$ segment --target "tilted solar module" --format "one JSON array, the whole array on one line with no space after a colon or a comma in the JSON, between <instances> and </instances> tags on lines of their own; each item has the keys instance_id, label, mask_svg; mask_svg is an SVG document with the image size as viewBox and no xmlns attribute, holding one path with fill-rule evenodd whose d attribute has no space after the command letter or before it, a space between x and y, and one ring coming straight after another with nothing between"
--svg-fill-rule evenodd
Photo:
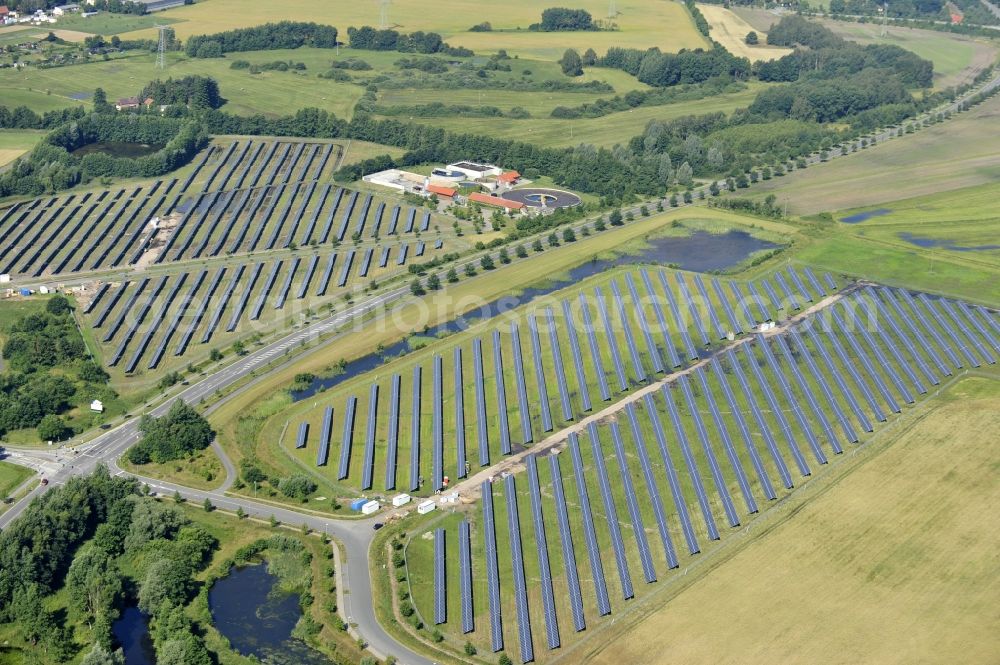
<instances>
[{"instance_id":1,"label":"tilted solar module","mask_svg":"<svg viewBox=\"0 0 1000 665\"><path fill-rule=\"evenodd\" d=\"M420 231L423 232L429 231L431 219L431 214L429 211L424 213L420 227Z\"/></svg>"},{"instance_id":2,"label":"tilted solar module","mask_svg":"<svg viewBox=\"0 0 1000 665\"><path fill-rule=\"evenodd\" d=\"M564 317L566 333L569 340L574 363L578 389L577 393L580 397L583 412L591 411L592 407L579 339L575 326L571 309L568 301L564 300L561 302ZM535 321L532 317L531 323L536 372L536 376L541 392L540 400L545 431L552 431L552 420L549 412L548 395L544 383L544 371L541 365L541 353Z\"/></svg>"},{"instance_id":3,"label":"tilted solar module","mask_svg":"<svg viewBox=\"0 0 1000 665\"><path fill-rule=\"evenodd\" d=\"M540 339L537 328L537 322L534 316L529 316L528 320L536 382L539 394L538 398L542 423L543 431L548 432L553 431L553 424L550 407L545 373L542 360Z\"/></svg>"},{"instance_id":4,"label":"tilted solar module","mask_svg":"<svg viewBox=\"0 0 1000 665\"><path fill-rule=\"evenodd\" d=\"M325 295L337 260L337 253L332 253L328 259L322 276L317 285L316 295L321 296Z\"/></svg>"},{"instance_id":5,"label":"tilted solar module","mask_svg":"<svg viewBox=\"0 0 1000 665\"><path fill-rule=\"evenodd\" d=\"M525 443L530 443L534 440L525 378L522 351L519 336L519 328L516 322L510 322L511 343L518 400L519 418L521 422L522 434Z\"/></svg>"},{"instance_id":6,"label":"tilted solar module","mask_svg":"<svg viewBox=\"0 0 1000 665\"><path fill-rule=\"evenodd\" d=\"M660 353L653 339L649 323L646 318L646 314L641 305L641 301L634 281L632 277L631 273L625 273L625 281L644 339L655 372L660 373L666 372Z\"/></svg>"},{"instance_id":7,"label":"tilted solar module","mask_svg":"<svg viewBox=\"0 0 1000 665\"><path fill-rule=\"evenodd\" d=\"M876 387L891 410L896 413L900 412L901 408L872 363L867 350L861 346L845 325L844 321L837 312L838 308L836 304L828 309L834 322L841 331L845 331L844 335L855 356L861 359L869 376L875 381ZM875 358L880 367L884 368L891 381L907 403L913 403L914 399L887 358L862 324L856 328L861 334Z\"/></svg>"},{"instance_id":8,"label":"tilted solar module","mask_svg":"<svg viewBox=\"0 0 1000 665\"><path fill-rule=\"evenodd\" d=\"M604 460L604 455L595 422L588 423L588 435L591 442L593 461L596 471L602 498L607 526L615 556L623 598L627 600L634 597L634 593L626 556L620 525Z\"/></svg>"},{"instance_id":9,"label":"tilted solar module","mask_svg":"<svg viewBox=\"0 0 1000 665\"><path fill-rule=\"evenodd\" d=\"M306 447L307 445L309 430L309 422L304 421L299 424L296 442L296 449L301 449Z\"/></svg>"},{"instance_id":10,"label":"tilted solar module","mask_svg":"<svg viewBox=\"0 0 1000 665\"><path fill-rule=\"evenodd\" d=\"M549 330L549 339L560 396L560 401L564 420L569 421L573 419L573 413L569 390L566 378L561 349L558 337L558 331L551 308L545 308L545 312L547 326Z\"/></svg>"},{"instance_id":11,"label":"tilted solar module","mask_svg":"<svg viewBox=\"0 0 1000 665\"><path fill-rule=\"evenodd\" d=\"M968 318L959 314L949 301L943 298L939 298L934 304L939 310L943 310L953 324L956 324L961 334L955 334L952 327L953 337L960 338L962 334L969 340L987 364L995 364L996 361L992 354L985 348L976 334L974 334L967 324ZM974 356L970 350L969 355ZM963 311L966 308L962 306Z\"/></svg>"},{"instance_id":12,"label":"tilted solar module","mask_svg":"<svg viewBox=\"0 0 1000 665\"><path fill-rule=\"evenodd\" d=\"M101 327L115 306L124 294L131 282L127 280L120 283L95 319L92 327L97 329Z\"/></svg>"},{"instance_id":13,"label":"tilted solar module","mask_svg":"<svg viewBox=\"0 0 1000 665\"><path fill-rule=\"evenodd\" d=\"M775 313L775 320L777 320L778 312L780 310L785 309L784 303L779 299L774 289L768 280L764 278L761 283L771 302L771 306Z\"/></svg>"},{"instance_id":14,"label":"tilted solar module","mask_svg":"<svg viewBox=\"0 0 1000 665\"><path fill-rule=\"evenodd\" d=\"M154 353L147 368L154 369L159 363L166 348L180 324L182 319L186 313L187 309L204 282L208 272L208 269L203 269L196 278L177 309Z\"/></svg>"},{"instance_id":15,"label":"tilted solar module","mask_svg":"<svg viewBox=\"0 0 1000 665\"><path fill-rule=\"evenodd\" d=\"M889 289L881 288L879 289L870 289L869 293L873 296L873 302L888 313L887 320L894 321L898 318L907 333L915 340L916 344L911 353L923 367L925 375L932 384L939 385L940 381L939 377L931 372L924 362L924 356L917 351L917 349L923 350L934 364L942 375L951 375L951 371L936 351L933 345L927 338L909 315L894 298Z\"/></svg>"},{"instance_id":16,"label":"tilted solar module","mask_svg":"<svg viewBox=\"0 0 1000 665\"><path fill-rule=\"evenodd\" d=\"M668 449L665 434L657 413L655 402L652 394L648 393L643 396L646 413L651 425L665 470L668 483L689 552L693 555L701 551L690 518L686 500L684 496L673 460Z\"/></svg>"},{"instance_id":17,"label":"tilted solar module","mask_svg":"<svg viewBox=\"0 0 1000 665\"><path fill-rule=\"evenodd\" d=\"M538 562L542 600L548 648L553 649L558 648L561 643L558 624L548 550L545 523L542 510L542 501L538 476L536 457L529 455L526 459L534 537Z\"/></svg>"},{"instance_id":18,"label":"tilted solar module","mask_svg":"<svg viewBox=\"0 0 1000 665\"><path fill-rule=\"evenodd\" d=\"M466 443L464 401L463 360L461 346L456 346L453 353L454 379L453 393L455 401L455 424L456 450L456 476L460 478L466 477Z\"/></svg>"},{"instance_id":19,"label":"tilted solar module","mask_svg":"<svg viewBox=\"0 0 1000 665\"><path fill-rule=\"evenodd\" d=\"M115 319L107 330L101 341L105 343L113 339L123 324L126 316L130 314L134 311L135 304L138 299L150 282L150 278L143 278L119 312Z\"/></svg>"},{"instance_id":20,"label":"tilted solar module","mask_svg":"<svg viewBox=\"0 0 1000 665\"><path fill-rule=\"evenodd\" d=\"M348 477L353 443L354 423L357 404L357 398L353 395L348 397L345 409L344 424L340 452L337 480L341 480Z\"/></svg>"},{"instance_id":21,"label":"tilted solar module","mask_svg":"<svg viewBox=\"0 0 1000 665\"><path fill-rule=\"evenodd\" d=\"M343 266L339 275L337 285L339 289L345 286L349 278L350 273L356 254L356 250L352 249L348 251L348 252Z\"/></svg>"},{"instance_id":22,"label":"tilted solar module","mask_svg":"<svg viewBox=\"0 0 1000 665\"><path fill-rule=\"evenodd\" d=\"M382 250L379 261L379 268L385 268L388 264L391 248L388 246L384 246Z\"/></svg>"},{"instance_id":23,"label":"tilted solar module","mask_svg":"<svg viewBox=\"0 0 1000 665\"><path fill-rule=\"evenodd\" d=\"M711 445L711 441L691 389L689 380L686 375L681 375L678 382L684 394L687 405L695 425L702 447L703 453L709 465L709 469L728 520L730 526L735 527L741 523L728 490L728 487L717 459Z\"/></svg>"},{"instance_id":24,"label":"tilted solar module","mask_svg":"<svg viewBox=\"0 0 1000 665\"><path fill-rule=\"evenodd\" d=\"M275 302L275 309L282 309L287 299L287 296L299 267L301 261L301 257L295 257L283 283Z\"/></svg>"},{"instance_id":25,"label":"tilted solar module","mask_svg":"<svg viewBox=\"0 0 1000 665\"><path fill-rule=\"evenodd\" d=\"M626 391L629 387L620 350L617 343L617 336L610 318L606 305L603 293L598 286L594 291L599 313L601 318L605 341L610 351L621 391Z\"/></svg>"},{"instance_id":26,"label":"tilted solar module","mask_svg":"<svg viewBox=\"0 0 1000 665\"><path fill-rule=\"evenodd\" d=\"M105 282L99 287L94 295L83 309L83 314L89 314L93 310L110 288L110 282Z\"/></svg>"},{"instance_id":27,"label":"tilted solar module","mask_svg":"<svg viewBox=\"0 0 1000 665\"><path fill-rule=\"evenodd\" d=\"M632 329L631 322L626 311L617 283L612 279L611 284L612 293L618 315L620 320L632 363L637 383L643 381L649 377L638 349Z\"/></svg>"},{"instance_id":28,"label":"tilted solar module","mask_svg":"<svg viewBox=\"0 0 1000 665\"><path fill-rule=\"evenodd\" d=\"M994 334L991 329L984 325L977 315L978 309L974 306L967 303L948 300L943 300L943 304L951 311L957 311L964 321L971 324L993 349L1000 352L1000 342ZM970 330L969 335L976 343L977 347L990 364L994 364L995 360L988 350L982 346L978 338L972 335Z\"/></svg>"},{"instance_id":29,"label":"tilted solar module","mask_svg":"<svg viewBox=\"0 0 1000 665\"><path fill-rule=\"evenodd\" d=\"M410 208L408 212L406 224L404 228L404 233L410 233L413 231L414 223L415 223L416 209Z\"/></svg>"},{"instance_id":30,"label":"tilted solar module","mask_svg":"<svg viewBox=\"0 0 1000 665\"><path fill-rule=\"evenodd\" d=\"M785 298L785 302L789 303L793 309L800 310L802 304L798 296L791 290L780 272L777 271L773 273L773 277Z\"/></svg>"},{"instance_id":31,"label":"tilted solar module","mask_svg":"<svg viewBox=\"0 0 1000 665\"><path fill-rule=\"evenodd\" d=\"M601 358L600 349L593 323L590 316L588 304L585 295L581 293L579 296L581 314L591 356L591 360L594 364L598 382L599 390L604 401L610 401L611 396L605 372Z\"/></svg>"},{"instance_id":32,"label":"tilted solar module","mask_svg":"<svg viewBox=\"0 0 1000 665\"><path fill-rule=\"evenodd\" d=\"M305 211L313 197L316 187L316 182L310 182L306 187L298 207L292 216L292 223L281 246L284 248L290 247L295 240L295 237L302 220L305 216ZM322 196L318 201L322 204Z\"/></svg>"},{"instance_id":33,"label":"tilted solar module","mask_svg":"<svg viewBox=\"0 0 1000 665\"><path fill-rule=\"evenodd\" d=\"M475 631L473 598L472 569L470 532L469 521L463 520L459 524L459 567L460 591L462 618L462 633L466 634Z\"/></svg>"},{"instance_id":34,"label":"tilted solar module","mask_svg":"<svg viewBox=\"0 0 1000 665\"><path fill-rule=\"evenodd\" d=\"M658 323L661 335L671 363L671 367L676 368L680 367L682 363L679 357L674 343L670 335L669 329L660 301L657 297L651 280L647 271L642 269L641 274L645 288ZM634 297L637 303L639 301L638 297Z\"/></svg>"},{"instance_id":35,"label":"tilted solar module","mask_svg":"<svg viewBox=\"0 0 1000 665\"><path fill-rule=\"evenodd\" d=\"M250 313L250 321L258 320L268 297L271 291L284 262L283 260L277 260L273 265L265 281L264 286Z\"/></svg>"},{"instance_id":36,"label":"tilted solar module","mask_svg":"<svg viewBox=\"0 0 1000 665\"><path fill-rule=\"evenodd\" d=\"M355 191L351 191L351 194L348 200L346 208L342 216L340 226L337 232L336 239L339 242L343 242L346 235L349 222L356 206L359 195L359 192Z\"/></svg>"},{"instance_id":37,"label":"tilted solar module","mask_svg":"<svg viewBox=\"0 0 1000 665\"><path fill-rule=\"evenodd\" d=\"M760 314L759 321L764 322L768 322L773 320L768 311L762 299L753 282L747 282L747 289L750 295L757 307Z\"/></svg>"},{"instance_id":38,"label":"tilted solar module","mask_svg":"<svg viewBox=\"0 0 1000 665\"><path fill-rule=\"evenodd\" d=\"M693 360L698 360L699 356L684 320L680 309L674 297L666 276L665 272L661 270L658 275L661 286L674 320L677 329L681 335L684 342L688 359Z\"/></svg>"},{"instance_id":39,"label":"tilted solar module","mask_svg":"<svg viewBox=\"0 0 1000 665\"><path fill-rule=\"evenodd\" d=\"M310 257L305 274L296 294L296 299L302 299L306 296L310 284L315 272L319 259L319 255L314 255Z\"/></svg>"},{"instance_id":40,"label":"tilted solar module","mask_svg":"<svg viewBox=\"0 0 1000 665\"><path fill-rule=\"evenodd\" d=\"M390 221L387 230L387 235L392 235L396 233L398 223L400 214L400 206L394 206L391 212Z\"/></svg>"},{"instance_id":41,"label":"tilted solar module","mask_svg":"<svg viewBox=\"0 0 1000 665\"><path fill-rule=\"evenodd\" d=\"M655 571L636 494L627 461L623 442L617 421L610 421L610 427L615 455L618 465L630 520L630 526L634 536L639 554L641 566L643 570L645 581L651 583L657 580Z\"/></svg>"},{"instance_id":42,"label":"tilted solar module","mask_svg":"<svg viewBox=\"0 0 1000 665\"><path fill-rule=\"evenodd\" d=\"M355 234L359 236L361 235L364 229L373 199L373 195L369 193L365 198L360 211L355 229Z\"/></svg>"},{"instance_id":43,"label":"tilted solar module","mask_svg":"<svg viewBox=\"0 0 1000 665\"><path fill-rule=\"evenodd\" d=\"M339 188L333 197L333 202L324 219L323 228L318 237L318 244L324 244L328 241L332 227L333 220L343 199L345 192L344 188Z\"/></svg>"},{"instance_id":44,"label":"tilted solar module","mask_svg":"<svg viewBox=\"0 0 1000 665\"><path fill-rule=\"evenodd\" d=\"M912 369L912 364L916 364L929 382L936 385L940 382L914 347L909 335L901 329L900 325L883 305L875 294L873 289L867 289L857 299L871 320L887 321L896 338L901 341L909 355L908 360L887 335L882 338L887 347L911 382L920 394L926 394L927 388ZM860 321L857 325L864 325Z\"/></svg>"},{"instance_id":45,"label":"tilted solar module","mask_svg":"<svg viewBox=\"0 0 1000 665\"><path fill-rule=\"evenodd\" d=\"M425 243L421 241L416 244L414 253L415 257L421 257L424 255L426 247Z\"/></svg>"},{"instance_id":46,"label":"tilted solar module","mask_svg":"<svg viewBox=\"0 0 1000 665\"><path fill-rule=\"evenodd\" d=\"M434 531L434 622L436 626L447 622L446 562L446 545L445 530L437 527Z\"/></svg>"},{"instance_id":47,"label":"tilted solar module","mask_svg":"<svg viewBox=\"0 0 1000 665\"><path fill-rule=\"evenodd\" d=\"M507 406L500 332L495 330L492 337L493 343L494 369L500 444L502 454L507 455L512 453Z\"/></svg>"},{"instance_id":48,"label":"tilted solar module","mask_svg":"<svg viewBox=\"0 0 1000 665\"><path fill-rule=\"evenodd\" d=\"M646 447L645 438L642 433L633 403L628 403L625 408L629 421L636 452L643 472L647 493L651 503L665 557L669 568L675 568L679 565L673 543L670 536L662 501ZM627 471L623 453L619 463L623 465L623 471ZM624 453L624 449L618 452Z\"/></svg>"},{"instance_id":49,"label":"tilted solar module","mask_svg":"<svg viewBox=\"0 0 1000 665\"><path fill-rule=\"evenodd\" d=\"M664 384L660 387L668 409L669 419L673 427L690 478L694 487L706 529L711 540L718 540L720 536L711 510L710 503L695 460L675 402L668 386Z\"/></svg>"},{"instance_id":50,"label":"tilted solar module","mask_svg":"<svg viewBox=\"0 0 1000 665\"><path fill-rule=\"evenodd\" d=\"M486 466L490 464L489 454L487 413L485 395L484 375L481 338L476 337L473 341L473 353L475 392L476 403L477 439L480 466Z\"/></svg>"},{"instance_id":51,"label":"tilted solar module","mask_svg":"<svg viewBox=\"0 0 1000 665\"><path fill-rule=\"evenodd\" d=\"M232 315L226 328L226 332L232 332L236 328L245 309L250 296L257 280L264 266L264 263L260 263L255 266L251 272L248 283L245 288L233 310Z\"/></svg>"},{"instance_id":52,"label":"tilted solar module","mask_svg":"<svg viewBox=\"0 0 1000 665\"><path fill-rule=\"evenodd\" d=\"M814 290L818 298L821 298L827 291L820 283L811 269L807 266L802 266L802 270L805 274L807 279ZM835 284L830 290L835 290Z\"/></svg>"},{"instance_id":53,"label":"tilted solar module","mask_svg":"<svg viewBox=\"0 0 1000 665\"><path fill-rule=\"evenodd\" d=\"M371 238L376 238L378 237L385 209L385 202L380 202L377 207L374 216L371 233Z\"/></svg>"},{"instance_id":54,"label":"tilted solar module","mask_svg":"<svg viewBox=\"0 0 1000 665\"><path fill-rule=\"evenodd\" d=\"M804 297L809 302L814 302L813 296L806 288L793 266L789 265L786 270L792 281L800 296ZM817 294L822 295L822 291L817 291Z\"/></svg>"},{"instance_id":55,"label":"tilted solar module","mask_svg":"<svg viewBox=\"0 0 1000 665\"><path fill-rule=\"evenodd\" d=\"M403 265L407 259L408 247L410 247L406 244L402 244L399 248L396 261L397 265Z\"/></svg>"},{"instance_id":56,"label":"tilted solar module","mask_svg":"<svg viewBox=\"0 0 1000 665\"><path fill-rule=\"evenodd\" d=\"M914 334L924 341L923 350L937 363L940 373L946 376L952 376L952 370L943 360L933 344L928 343L924 332L928 333L934 341L945 353L955 368L961 368L961 363L948 345L926 318L921 310L917 309L916 305L904 290L898 292L893 289L886 288L878 290L904 319ZM919 322L919 326L901 304L899 296L900 293L906 296L906 301Z\"/></svg>"},{"instance_id":57,"label":"tilted solar module","mask_svg":"<svg viewBox=\"0 0 1000 665\"><path fill-rule=\"evenodd\" d=\"M709 346L710 340L704 325L703 317L695 302L684 278L681 273L675 273L674 275L684 301L687 305L689 313L700 336L702 346ZM705 306L710 309L710 304L706 299Z\"/></svg>"},{"instance_id":58,"label":"tilted solar module","mask_svg":"<svg viewBox=\"0 0 1000 665\"><path fill-rule=\"evenodd\" d=\"M742 292L737 282L730 280L728 283L731 291L736 300L739 311L743 317L743 322L741 325L741 331L751 330L757 323L749 306L748 298Z\"/></svg>"},{"instance_id":59,"label":"tilted solar module","mask_svg":"<svg viewBox=\"0 0 1000 665\"><path fill-rule=\"evenodd\" d=\"M850 406L864 429L869 432L874 431L871 423L854 394L848 386L842 375L835 365L821 340L810 327L803 327L804 332L811 340L819 351L822 360L841 391L847 399ZM886 418L870 391L867 384L863 382L847 358L835 337L830 336L829 340L859 387L861 387L863 393L878 420L883 422Z\"/></svg>"},{"instance_id":60,"label":"tilted solar module","mask_svg":"<svg viewBox=\"0 0 1000 665\"><path fill-rule=\"evenodd\" d=\"M394 489L396 485L396 474L398 443L399 425L401 378L400 374L394 374L392 377L388 426L384 488L387 490Z\"/></svg>"},{"instance_id":61,"label":"tilted solar module","mask_svg":"<svg viewBox=\"0 0 1000 665\"><path fill-rule=\"evenodd\" d=\"M724 291L721 284L718 279L713 277L711 281L714 291L721 304L729 322L733 333L744 333L743 327L739 320L736 316L731 304Z\"/></svg>"},{"instance_id":62,"label":"tilted solar module","mask_svg":"<svg viewBox=\"0 0 1000 665\"><path fill-rule=\"evenodd\" d=\"M411 424L411 432L410 439L411 443L410 458L410 477L409 490L414 491L419 489L421 477L420 470L420 435L422 375L422 369L420 365L416 365L413 370Z\"/></svg>"},{"instance_id":63,"label":"tilted solar module","mask_svg":"<svg viewBox=\"0 0 1000 665\"><path fill-rule=\"evenodd\" d=\"M555 455L548 455L554 501L559 526L565 577L574 623L574 627L577 632L584 630L586 626L578 571L575 552L559 463L559 457ZM596 575L600 574L601 585L603 585L603 573L598 557L596 570L592 569L592 574L597 585ZM601 608L601 598L598 593L598 604ZM606 589L604 595L604 601L607 601Z\"/></svg>"},{"instance_id":64,"label":"tilted solar module","mask_svg":"<svg viewBox=\"0 0 1000 665\"><path fill-rule=\"evenodd\" d=\"M443 460L444 452L443 429L443 360L441 356L434 354L432 361L432 488L435 492L443 487Z\"/></svg>"},{"instance_id":65,"label":"tilted solar module","mask_svg":"<svg viewBox=\"0 0 1000 665\"><path fill-rule=\"evenodd\" d=\"M501 594L500 589L493 499L491 482L487 480L481 484L481 498L483 517L484 554L486 565L487 594L490 617L491 649L495 653L504 649L503 627L501 609Z\"/></svg>"},{"instance_id":66,"label":"tilted solar module","mask_svg":"<svg viewBox=\"0 0 1000 665\"><path fill-rule=\"evenodd\" d=\"M367 420L366 425L366 436L365 455L363 464L361 488L365 490L371 489L373 482L373 477L376 441L376 431L379 395L379 387L378 383L373 383L370 388Z\"/></svg>"},{"instance_id":67,"label":"tilted solar module","mask_svg":"<svg viewBox=\"0 0 1000 665\"><path fill-rule=\"evenodd\" d=\"M241 264L237 268L236 272L230 282L217 304L212 316L201 339L201 343L207 343L211 338L218 326L220 322L226 307L244 272L246 266ZM204 304L208 305L208 298ZM224 267L220 272L225 271Z\"/></svg>"},{"instance_id":68,"label":"tilted solar module","mask_svg":"<svg viewBox=\"0 0 1000 665\"><path fill-rule=\"evenodd\" d=\"M709 315L709 319L712 326L716 331L719 340L726 339L726 332L719 319L712 304L703 280L697 273L693 273L692 278L705 305ZM724 302L724 297L721 298Z\"/></svg>"},{"instance_id":69,"label":"tilted solar module","mask_svg":"<svg viewBox=\"0 0 1000 665\"><path fill-rule=\"evenodd\" d=\"M359 277L367 277L374 253L374 248L371 247L366 250L359 268Z\"/></svg>"},{"instance_id":70,"label":"tilted solar module","mask_svg":"<svg viewBox=\"0 0 1000 665\"><path fill-rule=\"evenodd\" d=\"M145 334L141 337L138 345L125 369L126 373L133 372L144 354L153 337L158 331L167 313L170 306L188 277L188 273L182 273L173 281L173 285L151 321ZM138 331L152 307L155 300L166 286L167 279L165 275L157 285L147 301L140 310L137 320L129 330L115 354L113 361L116 363L132 338Z\"/></svg>"},{"instance_id":71,"label":"tilted solar module","mask_svg":"<svg viewBox=\"0 0 1000 665\"><path fill-rule=\"evenodd\" d=\"M858 441L858 436L854 428L836 399L824 375L820 372L807 348L802 344L798 335L787 335L794 340L800 357L804 359L807 367L815 382L819 385L829 407L833 410L847 441L852 443ZM775 336L776 343L792 369L802 392L812 401L813 395L790 348L785 341L785 336ZM837 438L825 423L824 427L831 445L836 453L842 453ZM814 412L823 422L826 418L822 414L822 410L816 405Z\"/></svg>"}]
</instances>

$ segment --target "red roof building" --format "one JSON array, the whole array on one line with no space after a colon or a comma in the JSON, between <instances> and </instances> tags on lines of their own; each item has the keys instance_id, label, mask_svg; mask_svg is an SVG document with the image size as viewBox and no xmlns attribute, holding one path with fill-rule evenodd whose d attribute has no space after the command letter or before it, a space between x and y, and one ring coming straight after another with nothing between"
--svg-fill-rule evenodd
<instances>
[{"instance_id":1,"label":"red roof building","mask_svg":"<svg viewBox=\"0 0 1000 665\"><path fill-rule=\"evenodd\" d=\"M4 20L8 17L9 13L9 9L8 7L4 5L0 5L0 20Z\"/></svg>"},{"instance_id":2,"label":"red roof building","mask_svg":"<svg viewBox=\"0 0 1000 665\"><path fill-rule=\"evenodd\" d=\"M519 180L521 176L520 172L514 171L510 171L503 173L497 178L498 182L508 184L512 184Z\"/></svg>"},{"instance_id":3,"label":"red roof building","mask_svg":"<svg viewBox=\"0 0 1000 665\"><path fill-rule=\"evenodd\" d=\"M488 195L476 192L469 195L468 200L474 202L489 206L504 208L511 210L522 210L526 205L521 202L509 200L502 198Z\"/></svg>"},{"instance_id":4,"label":"red roof building","mask_svg":"<svg viewBox=\"0 0 1000 665\"><path fill-rule=\"evenodd\" d=\"M450 198L452 198L456 195L457 191L456 189L446 187L433 184L428 184L425 190L429 193Z\"/></svg>"}]
</instances>

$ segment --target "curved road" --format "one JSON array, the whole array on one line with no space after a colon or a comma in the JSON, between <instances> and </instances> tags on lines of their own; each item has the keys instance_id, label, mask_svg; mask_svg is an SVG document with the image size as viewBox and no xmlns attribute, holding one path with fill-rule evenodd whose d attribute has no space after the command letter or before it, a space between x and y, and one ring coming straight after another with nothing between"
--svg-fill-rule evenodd
<instances>
[{"instance_id":1,"label":"curved road","mask_svg":"<svg viewBox=\"0 0 1000 665\"><path fill-rule=\"evenodd\" d=\"M433 665L433 661L410 650L397 642L379 625L374 612L368 554L374 537L372 526L377 517L361 520L337 520L239 497L224 495L237 475L226 455L221 453L227 476L221 488L210 491L197 490L166 482L136 476L159 493L178 493L189 501L202 503L208 497L216 507L233 511L242 508L249 516L266 520L272 516L286 524L305 524L315 531L322 531L336 538L343 544L347 558L340 566L342 578L341 589L345 591L343 609L349 623L354 624L374 655L383 658L391 653L404 665ZM155 416L163 415L177 399L195 403L236 383L257 367L265 365L293 348L318 339L320 335L335 331L356 318L404 299L410 294L409 286L401 286L377 295L336 315L323 319L254 351L164 401L149 412ZM74 449L47 450L7 450L7 457L12 462L31 467L48 478L51 486L62 484L72 476L92 473L99 464L106 464L117 474L125 473L117 466L117 460L138 438L138 418L134 418ZM0 528L5 528L18 517L32 500L46 491L47 487L38 485L0 517ZM933 113L955 109L960 102L978 92L994 90L1000 85L999 76L984 85L937 109ZM279 370L324 347L337 339L338 335L332 336L303 353L291 354L288 360L271 369L268 373ZM883 130L874 136L876 144L901 135L890 130ZM224 398L209 410L216 408L265 376L264 374ZM477 263L481 253L456 264L460 270L466 263ZM811 163L820 161L818 154L805 158ZM638 216L639 205L630 210ZM829 159L839 158L840 154L830 154ZM587 222L574 224L578 229Z\"/></svg>"}]
</instances>

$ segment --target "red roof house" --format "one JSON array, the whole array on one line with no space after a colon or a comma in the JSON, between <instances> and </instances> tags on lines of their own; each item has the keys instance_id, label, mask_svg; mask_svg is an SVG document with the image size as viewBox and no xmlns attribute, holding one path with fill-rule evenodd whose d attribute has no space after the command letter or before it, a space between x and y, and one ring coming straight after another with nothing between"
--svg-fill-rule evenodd
<instances>
[{"instance_id":1,"label":"red roof house","mask_svg":"<svg viewBox=\"0 0 1000 665\"><path fill-rule=\"evenodd\" d=\"M433 184L428 184L425 190L429 193L450 198L454 197L458 193L456 189Z\"/></svg>"},{"instance_id":2,"label":"red roof house","mask_svg":"<svg viewBox=\"0 0 1000 665\"><path fill-rule=\"evenodd\" d=\"M497 178L498 182L506 184L512 184L519 180L521 176L520 172L514 171L510 171L503 173Z\"/></svg>"},{"instance_id":3,"label":"red roof house","mask_svg":"<svg viewBox=\"0 0 1000 665\"><path fill-rule=\"evenodd\" d=\"M525 206L523 202L509 200L502 198L476 192L468 196L469 201L478 203L489 206L504 208L511 210L522 210Z\"/></svg>"}]
</instances>

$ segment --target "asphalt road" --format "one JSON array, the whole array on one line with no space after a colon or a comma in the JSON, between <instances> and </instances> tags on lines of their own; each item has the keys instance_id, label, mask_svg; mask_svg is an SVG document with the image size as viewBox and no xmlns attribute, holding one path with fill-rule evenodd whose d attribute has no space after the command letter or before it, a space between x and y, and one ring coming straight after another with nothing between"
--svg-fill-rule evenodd
<instances>
[{"instance_id":1,"label":"asphalt road","mask_svg":"<svg viewBox=\"0 0 1000 665\"><path fill-rule=\"evenodd\" d=\"M431 665L434 661L413 652L397 642L378 624L374 613L368 553L375 533L372 527L378 516L363 520L336 520L225 494L237 474L224 452L221 458L228 474L223 486L213 491L202 491L148 478L139 478L157 492L172 495L176 492L189 501L201 503L207 498L218 508L234 511L241 508L251 517L267 520L272 516L286 524L305 525L336 538L343 544L347 561L342 563L341 572L345 594L343 607L349 623L354 624L376 656L394 655L402 665ZM250 372L288 353L289 359L268 371L276 371L322 348L338 338L334 335L305 353L289 353L293 349L339 329L354 319L402 300L410 294L409 286L401 286L377 295L340 313L316 322L256 350L162 402L149 412L157 417L163 415L178 398L193 404L240 381ZM72 449L42 450L8 450L8 461L34 468L49 479L49 487L65 483L71 476L91 474L99 464L107 465L115 474L124 474L116 460L138 439L138 418L133 418L116 428ZM8 527L24 510L32 499L43 494L47 487L38 485L0 517L0 529ZM954 110L961 101L977 92L996 89L1000 84L999 75L985 85L951 103L938 108L933 113ZM884 130L874 135L877 144L895 136L895 132ZM478 263L480 254L456 264L459 269L467 263ZM806 158L810 164L821 160L817 154ZM842 155L831 152L828 159L836 159ZM246 386L224 398L229 400ZM630 210L637 216L639 209L638 205ZM577 230L587 222L574 224Z\"/></svg>"}]
</instances>

